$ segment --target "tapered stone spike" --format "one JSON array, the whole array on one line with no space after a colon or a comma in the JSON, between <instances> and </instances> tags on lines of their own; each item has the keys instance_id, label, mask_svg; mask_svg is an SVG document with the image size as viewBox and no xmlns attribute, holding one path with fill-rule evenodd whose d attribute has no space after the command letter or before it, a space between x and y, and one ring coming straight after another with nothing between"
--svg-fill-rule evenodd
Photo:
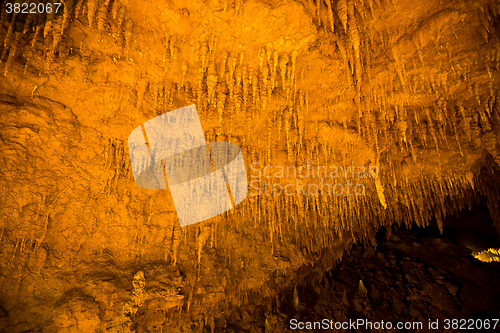
<instances>
[{"instance_id":1,"label":"tapered stone spike","mask_svg":"<svg viewBox=\"0 0 500 333\"><path fill-rule=\"evenodd\" d=\"M200 52L201 66L203 70L203 72L205 72L208 66L209 56L209 49L208 42L205 40L204 40L199 43L201 43Z\"/></svg>"},{"instance_id":2,"label":"tapered stone spike","mask_svg":"<svg viewBox=\"0 0 500 333\"><path fill-rule=\"evenodd\" d=\"M266 64L263 65L262 70L262 77L263 87L263 91L267 93L268 78L269 74L269 67L266 62Z\"/></svg>"},{"instance_id":3,"label":"tapered stone spike","mask_svg":"<svg viewBox=\"0 0 500 333\"><path fill-rule=\"evenodd\" d=\"M258 75L256 70L252 70L251 78L252 92L252 100L255 107L257 105L257 101L259 84Z\"/></svg>"},{"instance_id":4,"label":"tapered stone spike","mask_svg":"<svg viewBox=\"0 0 500 333\"><path fill-rule=\"evenodd\" d=\"M334 24L334 18L333 14L332 5L330 0L325 0L325 2L327 6L327 11L329 23L329 25L331 32L333 32L335 31Z\"/></svg>"},{"instance_id":5,"label":"tapered stone spike","mask_svg":"<svg viewBox=\"0 0 500 333\"><path fill-rule=\"evenodd\" d=\"M281 79L282 83L282 87L285 87L286 83L286 70L289 59L289 57L287 53L284 53L279 60L279 66Z\"/></svg>"},{"instance_id":6,"label":"tapered stone spike","mask_svg":"<svg viewBox=\"0 0 500 333\"><path fill-rule=\"evenodd\" d=\"M102 34L105 32L106 26L107 16L109 9L109 7L111 0L105 0L103 4L99 7L97 17L97 27L98 31Z\"/></svg>"},{"instance_id":7,"label":"tapered stone spike","mask_svg":"<svg viewBox=\"0 0 500 333\"><path fill-rule=\"evenodd\" d=\"M244 110L246 110L248 98L248 86L249 82L248 69L246 65L243 65L242 72L242 82L243 106Z\"/></svg>"},{"instance_id":8,"label":"tapered stone spike","mask_svg":"<svg viewBox=\"0 0 500 333\"><path fill-rule=\"evenodd\" d=\"M222 58L221 66L220 71L220 75L218 76L222 79L224 77L226 69L226 63L229 56L230 55L226 52L224 52Z\"/></svg>"},{"instance_id":9,"label":"tapered stone spike","mask_svg":"<svg viewBox=\"0 0 500 333\"><path fill-rule=\"evenodd\" d=\"M118 11L116 19L118 28L121 28L122 25L125 20L126 12L126 8L125 6L121 6L118 10ZM81 2L83 2L82 0Z\"/></svg>"},{"instance_id":10,"label":"tapered stone spike","mask_svg":"<svg viewBox=\"0 0 500 333\"><path fill-rule=\"evenodd\" d=\"M88 21L90 27L94 27L95 22L97 13L99 6L99 0L87 0Z\"/></svg>"},{"instance_id":11,"label":"tapered stone spike","mask_svg":"<svg viewBox=\"0 0 500 333\"><path fill-rule=\"evenodd\" d=\"M132 20L128 18L125 22L124 29L125 46L125 50L126 58L129 58L130 50L132 42L133 28L134 24Z\"/></svg>"},{"instance_id":12,"label":"tapered stone spike","mask_svg":"<svg viewBox=\"0 0 500 333\"><path fill-rule=\"evenodd\" d=\"M136 111L136 115L138 118L138 113L142 106L146 90L147 90L148 86L148 82L146 79L143 79L139 80L136 87L137 97Z\"/></svg>"},{"instance_id":13,"label":"tapered stone spike","mask_svg":"<svg viewBox=\"0 0 500 333\"><path fill-rule=\"evenodd\" d=\"M339 0L337 3L337 13L340 20L344 28L344 30L347 34L347 24L348 20L347 7L347 0Z\"/></svg>"},{"instance_id":14,"label":"tapered stone spike","mask_svg":"<svg viewBox=\"0 0 500 333\"><path fill-rule=\"evenodd\" d=\"M206 85L207 83L208 99L208 103L212 103L215 93L216 85L217 87L218 78L215 67L215 63L211 62L208 68L207 75L207 80Z\"/></svg>"},{"instance_id":15,"label":"tapered stone spike","mask_svg":"<svg viewBox=\"0 0 500 333\"><path fill-rule=\"evenodd\" d=\"M32 13L28 13L23 29L23 34L26 34L31 28L31 27L36 25L40 16L35 13L31 12ZM37 7L39 3L39 0L35 1L31 3L34 3Z\"/></svg>"},{"instance_id":16,"label":"tapered stone spike","mask_svg":"<svg viewBox=\"0 0 500 333\"><path fill-rule=\"evenodd\" d=\"M183 232L179 223L179 221L176 221L174 225L172 237L172 251L173 265L175 266L177 262L178 258L178 254Z\"/></svg>"},{"instance_id":17,"label":"tapered stone spike","mask_svg":"<svg viewBox=\"0 0 500 333\"><path fill-rule=\"evenodd\" d=\"M111 11L112 17L115 21L117 18L120 7L121 7L120 0L113 0L111 7Z\"/></svg>"},{"instance_id":18,"label":"tapered stone spike","mask_svg":"<svg viewBox=\"0 0 500 333\"><path fill-rule=\"evenodd\" d=\"M223 121L222 116L223 118L224 107L226 99L226 84L223 82L219 82L218 86L217 87L217 110L219 117L219 126L222 126Z\"/></svg>"},{"instance_id":19,"label":"tapered stone spike","mask_svg":"<svg viewBox=\"0 0 500 333\"><path fill-rule=\"evenodd\" d=\"M75 18L77 18L83 15L84 9L85 0L79 0L81 1L77 1L75 8Z\"/></svg>"},{"instance_id":20,"label":"tapered stone spike","mask_svg":"<svg viewBox=\"0 0 500 333\"><path fill-rule=\"evenodd\" d=\"M22 32L16 30L14 40L10 48L9 54L4 68L4 77L7 76L9 70L12 66L17 50L19 46L20 39L22 38Z\"/></svg>"},{"instance_id":21,"label":"tapered stone spike","mask_svg":"<svg viewBox=\"0 0 500 333\"><path fill-rule=\"evenodd\" d=\"M17 13L14 12L14 13L8 28L7 33L4 40L3 47L2 55L0 57L0 61L3 61L4 58L7 54L8 49L13 45L11 44L16 42L15 41L14 32L16 27L16 23Z\"/></svg>"},{"instance_id":22,"label":"tapered stone spike","mask_svg":"<svg viewBox=\"0 0 500 333\"><path fill-rule=\"evenodd\" d=\"M272 54L272 58L271 77L271 81L272 89L274 90L277 84L276 83L276 77L278 65L279 57L278 53L275 49Z\"/></svg>"}]
</instances>

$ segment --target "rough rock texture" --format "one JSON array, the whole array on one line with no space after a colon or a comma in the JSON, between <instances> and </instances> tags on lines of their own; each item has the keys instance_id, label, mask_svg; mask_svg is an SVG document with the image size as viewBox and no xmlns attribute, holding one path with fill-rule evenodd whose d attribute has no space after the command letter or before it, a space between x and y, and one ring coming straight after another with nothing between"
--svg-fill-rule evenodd
<instances>
[{"instance_id":1,"label":"rough rock texture","mask_svg":"<svg viewBox=\"0 0 500 333\"><path fill-rule=\"evenodd\" d=\"M419 237L407 230L400 230L378 244L376 248L357 245L343 259L341 264L324 274L316 272L297 278L294 282L296 291L294 298L293 286L274 299L268 299L268 311L260 314L255 321L249 323L231 322L240 329L248 329L252 326L259 326L264 329L261 323L267 320L272 328L270 332L290 331L292 318L304 323L326 319L338 322L360 319L368 320L374 323L391 322L395 328L380 331L389 332L405 331L396 328L396 322L423 323L421 331L433 331L427 326L429 321L438 321L439 326L435 327L435 331L446 332L485 331L480 329L468 329L469 321L460 330L460 321L458 327L446 329L446 319L468 320L481 318L500 319L499 284L500 265L483 263L473 258L469 249L443 238L433 237ZM363 330L363 323L356 332L371 331ZM495 330L491 328L487 331L500 332L498 325ZM415 326L406 331L420 331ZM306 330L304 332L317 332L322 330ZM259 309L266 309L265 302ZM294 304L302 304L297 308ZM279 300L278 307L275 300Z\"/></svg>"},{"instance_id":2,"label":"rough rock texture","mask_svg":"<svg viewBox=\"0 0 500 333\"><path fill-rule=\"evenodd\" d=\"M222 327L229 309L240 306L251 293L274 296L273 288L289 283L297 271L320 259L327 249L330 262L341 258L355 241L373 245L377 229L394 224L427 226L433 216L441 229L443 218L478 201L486 201L496 227L500 231L499 135L500 33L498 1L361 0L307 1L203 1L66 0L58 14L8 14L9 1L1 1L0 37L0 207L0 322L8 332L157 331L189 331L204 321L209 328ZM169 191L144 190L135 185L128 155L127 137L134 128L157 115L195 103L208 141L231 141L241 145L249 178L262 193L258 196L249 195L243 203L222 216L181 229ZM343 167L336 176L260 174L266 166L297 167L310 165ZM296 182L312 191L277 195L264 191ZM345 186L343 193L317 193L320 182ZM362 193L346 193L352 183L360 186ZM135 277L142 270L145 279Z\"/></svg>"}]
</instances>

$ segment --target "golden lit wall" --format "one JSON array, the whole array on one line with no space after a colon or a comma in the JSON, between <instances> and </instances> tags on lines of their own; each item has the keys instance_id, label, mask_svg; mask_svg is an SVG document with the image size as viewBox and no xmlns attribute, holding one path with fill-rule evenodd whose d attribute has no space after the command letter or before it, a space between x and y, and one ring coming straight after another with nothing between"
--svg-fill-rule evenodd
<instances>
[{"instance_id":1,"label":"golden lit wall","mask_svg":"<svg viewBox=\"0 0 500 333\"><path fill-rule=\"evenodd\" d=\"M68 332L89 332L105 328L118 333L131 326L124 313L136 313L139 306L179 312L180 322L213 317L216 311L243 303L247 294L257 290L272 295L274 290L263 285L286 285L289 274L327 250L332 264L355 242L374 242L375 232L382 226L416 223L425 227L433 216L441 227L443 218L485 197L500 232L499 185L492 175L498 172L500 120L499 116L500 50L499 2L491 0L461 1L406 0L198 1L66 0L59 14L7 14L8 3L3 1L0 31L0 160L0 300L10 317L9 325L18 332L39 325L51 332L63 327ZM255 181L245 202L221 216L181 229L169 191L143 190L134 184L126 138L135 127L156 116L189 104L196 104L208 141L231 141L241 146L249 182ZM318 191L277 195L273 193L291 182L296 190L323 182L362 184L363 195L323 195ZM309 174L303 178L278 171L309 166L326 166L337 175ZM271 194L252 195L257 189L264 190L264 182L271 185ZM145 318L141 325L153 325Z\"/></svg>"}]
</instances>

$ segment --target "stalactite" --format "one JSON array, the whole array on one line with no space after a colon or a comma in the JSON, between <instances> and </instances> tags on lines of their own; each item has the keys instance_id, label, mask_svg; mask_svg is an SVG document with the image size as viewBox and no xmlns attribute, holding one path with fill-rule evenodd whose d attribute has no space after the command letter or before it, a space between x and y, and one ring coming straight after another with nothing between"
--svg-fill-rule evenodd
<instances>
[{"instance_id":1,"label":"stalactite","mask_svg":"<svg viewBox=\"0 0 500 333\"><path fill-rule=\"evenodd\" d=\"M75 12L74 10L75 16L75 18L77 18L82 15L83 15L85 0L79 0L81 1L76 1Z\"/></svg>"},{"instance_id":2,"label":"stalactite","mask_svg":"<svg viewBox=\"0 0 500 333\"><path fill-rule=\"evenodd\" d=\"M172 249L173 265L175 266L177 262L179 249L183 231L178 220L176 220L174 226L173 230L172 243Z\"/></svg>"},{"instance_id":3,"label":"stalactite","mask_svg":"<svg viewBox=\"0 0 500 333\"><path fill-rule=\"evenodd\" d=\"M242 70L241 66L237 66L234 72L234 76L237 90L239 88L240 88L242 80Z\"/></svg>"},{"instance_id":4,"label":"stalactite","mask_svg":"<svg viewBox=\"0 0 500 333\"><path fill-rule=\"evenodd\" d=\"M118 11L116 19L118 28L121 28L122 25L125 20L126 12L126 8L125 6L121 6L118 10ZM82 0L81 2L83 2Z\"/></svg>"},{"instance_id":5,"label":"stalactite","mask_svg":"<svg viewBox=\"0 0 500 333\"><path fill-rule=\"evenodd\" d=\"M288 54L286 53L284 53L280 59L279 62L279 66L282 84L282 87L285 87L286 83L286 79L285 81L286 75L286 70L289 59Z\"/></svg>"},{"instance_id":6,"label":"stalactite","mask_svg":"<svg viewBox=\"0 0 500 333\"><path fill-rule=\"evenodd\" d=\"M219 117L219 126L222 126L223 120L223 116L224 108L226 97L226 86L224 82L219 82L219 83L217 87L217 110Z\"/></svg>"},{"instance_id":7,"label":"stalactite","mask_svg":"<svg viewBox=\"0 0 500 333\"><path fill-rule=\"evenodd\" d=\"M208 42L205 40L204 39L201 43L200 52L201 65L203 72L205 72L208 66L209 53L209 49Z\"/></svg>"},{"instance_id":8,"label":"stalactite","mask_svg":"<svg viewBox=\"0 0 500 333\"><path fill-rule=\"evenodd\" d=\"M138 117L138 113L142 106L146 90L147 90L148 86L148 82L146 79L142 79L137 82L136 90L137 92L137 101L135 109L136 113L137 118Z\"/></svg>"},{"instance_id":9,"label":"stalactite","mask_svg":"<svg viewBox=\"0 0 500 333\"><path fill-rule=\"evenodd\" d=\"M212 103L216 88L218 80L218 77L216 72L215 63L211 62L208 68L207 75L207 82L206 80L208 95L208 103Z\"/></svg>"},{"instance_id":10,"label":"stalactite","mask_svg":"<svg viewBox=\"0 0 500 333\"><path fill-rule=\"evenodd\" d=\"M325 0L325 2L327 6L327 11L329 23L330 24L330 28L331 32L333 32L335 31L334 24L334 19L332 7L331 0Z\"/></svg>"},{"instance_id":11,"label":"stalactite","mask_svg":"<svg viewBox=\"0 0 500 333\"><path fill-rule=\"evenodd\" d=\"M109 7L111 0L105 0L103 5L99 7L97 17L97 28L99 32L99 33L103 34L105 32L106 26L107 15L108 13Z\"/></svg>"},{"instance_id":12,"label":"stalactite","mask_svg":"<svg viewBox=\"0 0 500 333\"><path fill-rule=\"evenodd\" d=\"M255 107L257 103L258 91L258 75L256 70L252 70L251 78L252 92L252 100Z\"/></svg>"},{"instance_id":13,"label":"stalactite","mask_svg":"<svg viewBox=\"0 0 500 333\"><path fill-rule=\"evenodd\" d=\"M439 156L439 144L438 140L434 126L433 120L430 114L430 112L429 108L425 107L424 109L426 117L427 117L428 124L427 122L427 128L430 133L431 137L432 137L435 144L435 147Z\"/></svg>"},{"instance_id":14,"label":"stalactite","mask_svg":"<svg viewBox=\"0 0 500 333\"><path fill-rule=\"evenodd\" d=\"M267 63L265 63L262 68L262 78L263 86L262 93L266 93L267 94L268 83L269 67Z\"/></svg>"},{"instance_id":15,"label":"stalactite","mask_svg":"<svg viewBox=\"0 0 500 333\"><path fill-rule=\"evenodd\" d=\"M114 0L111 6L111 14L113 19L116 20L118 15L119 10L121 6L120 1L118 0Z\"/></svg>"},{"instance_id":16,"label":"stalactite","mask_svg":"<svg viewBox=\"0 0 500 333\"><path fill-rule=\"evenodd\" d=\"M231 108L231 104L233 100L235 88L235 81L233 77L231 76L227 76L226 78L227 86L229 93L229 105Z\"/></svg>"},{"instance_id":17,"label":"stalactite","mask_svg":"<svg viewBox=\"0 0 500 333\"><path fill-rule=\"evenodd\" d=\"M222 58L221 66L220 71L220 75L218 76L222 79L224 77L226 68L226 63L229 56L230 55L226 52L224 52Z\"/></svg>"},{"instance_id":18,"label":"stalactite","mask_svg":"<svg viewBox=\"0 0 500 333\"><path fill-rule=\"evenodd\" d=\"M351 74L353 69L353 64L350 63L344 43L344 42L339 35L336 39L336 43L338 47L343 60L345 65L348 69L346 71L348 82L349 87L353 86Z\"/></svg>"},{"instance_id":19,"label":"stalactite","mask_svg":"<svg viewBox=\"0 0 500 333\"><path fill-rule=\"evenodd\" d=\"M461 115L463 124L462 123L460 127L463 128L468 137L468 142L470 142L472 141L471 132L470 119L469 112L466 113L466 111L462 104L459 104L458 107L459 111Z\"/></svg>"},{"instance_id":20,"label":"stalactite","mask_svg":"<svg viewBox=\"0 0 500 333\"><path fill-rule=\"evenodd\" d=\"M48 69L53 62L60 43L62 39L63 30L62 25L62 17L60 16L54 21L53 26L53 41L52 46L47 56L47 61L46 68Z\"/></svg>"},{"instance_id":21,"label":"stalactite","mask_svg":"<svg viewBox=\"0 0 500 333\"><path fill-rule=\"evenodd\" d=\"M347 13L347 0L339 0L337 3L337 13L340 20L344 28L344 30L347 34L347 24L348 20Z\"/></svg>"},{"instance_id":22,"label":"stalactite","mask_svg":"<svg viewBox=\"0 0 500 333\"><path fill-rule=\"evenodd\" d=\"M349 2L349 25L348 30L349 38L355 54L355 58L358 59L360 58L360 39L357 21L356 17L354 14L354 4L352 4L352 0L348 0ZM352 17L351 14L351 10L352 12ZM358 69L361 70L361 68Z\"/></svg>"},{"instance_id":23,"label":"stalactite","mask_svg":"<svg viewBox=\"0 0 500 333\"><path fill-rule=\"evenodd\" d=\"M248 69L246 65L243 65L242 72L242 87L243 95L242 93L243 101L243 108L246 112L246 110L248 99L248 80L249 78L248 73Z\"/></svg>"},{"instance_id":24,"label":"stalactite","mask_svg":"<svg viewBox=\"0 0 500 333\"><path fill-rule=\"evenodd\" d=\"M19 44L22 34L21 32L16 31L14 34L14 39L10 46L9 54L5 65L4 72L4 76L7 76L8 72L11 67L15 57ZM4 53L5 51L7 49L4 49ZM4 57L2 54L2 58Z\"/></svg>"},{"instance_id":25,"label":"stalactite","mask_svg":"<svg viewBox=\"0 0 500 333\"><path fill-rule=\"evenodd\" d=\"M262 67L264 63L265 57L265 48L263 47L262 46L259 50L258 56L259 60L259 68L261 72L262 68Z\"/></svg>"},{"instance_id":26,"label":"stalactite","mask_svg":"<svg viewBox=\"0 0 500 333\"><path fill-rule=\"evenodd\" d=\"M290 129L289 116L285 115L284 120L285 131L286 137L287 156L287 160L290 161L291 157L290 141Z\"/></svg>"},{"instance_id":27,"label":"stalactite","mask_svg":"<svg viewBox=\"0 0 500 333\"><path fill-rule=\"evenodd\" d=\"M87 0L88 19L89 25L90 27L94 27L94 23L96 18L98 7L99 9L99 0Z\"/></svg>"},{"instance_id":28,"label":"stalactite","mask_svg":"<svg viewBox=\"0 0 500 333\"><path fill-rule=\"evenodd\" d=\"M237 55L234 53L232 53L229 57L227 62L228 68L229 78L233 78L236 67L238 60Z\"/></svg>"},{"instance_id":29,"label":"stalactite","mask_svg":"<svg viewBox=\"0 0 500 333\"><path fill-rule=\"evenodd\" d=\"M279 58L278 53L275 49L272 54L272 59L273 59L272 63L272 67L270 64L271 71L271 75L270 79L271 83L271 87L273 90L275 89L277 85L276 82L276 78L278 63Z\"/></svg>"},{"instance_id":30,"label":"stalactite","mask_svg":"<svg viewBox=\"0 0 500 333\"><path fill-rule=\"evenodd\" d=\"M296 61L298 56L298 52L297 50L293 50L291 53L291 70L292 68L291 75L292 79L295 80L296 66Z\"/></svg>"},{"instance_id":31,"label":"stalactite","mask_svg":"<svg viewBox=\"0 0 500 333\"><path fill-rule=\"evenodd\" d=\"M125 22L124 30L125 42L125 50L126 56L128 59L129 55L132 41L133 29L134 22L130 19L127 19ZM88 0L91 1L93 0Z\"/></svg>"},{"instance_id":32,"label":"stalactite","mask_svg":"<svg viewBox=\"0 0 500 333\"><path fill-rule=\"evenodd\" d=\"M240 119L240 115L242 104L241 89L239 85L236 85L236 90L234 94L234 106L236 115L236 119Z\"/></svg>"},{"instance_id":33,"label":"stalactite","mask_svg":"<svg viewBox=\"0 0 500 333\"><path fill-rule=\"evenodd\" d=\"M197 255L198 265L200 265L200 264L203 248L210 236L210 228L206 226L201 227L200 225L199 230L200 228L199 232L197 244Z\"/></svg>"},{"instance_id":34,"label":"stalactite","mask_svg":"<svg viewBox=\"0 0 500 333\"><path fill-rule=\"evenodd\" d=\"M185 60L181 65L181 82L180 89L183 89L186 79L188 68L187 62Z\"/></svg>"},{"instance_id":35,"label":"stalactite","mask_svg":"<svg viewBox=\"0 0 500 333\"><path fill-rule=\"evenodd\" d=\"M481 121L483 132L487 132L491 131L491 124L485 112L485 108L481 107L480 106L477 110Z\"/></svg>"},{"instance_id":36,"label":"stalactite","mask_svg":"<svg viewBox=\"0 0 500 333\"><path fill-rule=\"evenodd\" d=\"M286 81L285 90L287 101L287 105L291 105L291 91L293 82L292 71L292 67L291 63L288 63L287 66L287 74Z\"/></svg>"},{"instance_id":37,"label":"stalactite","mask_svg":"<svg viewBox=\"0 0 500 333\"><path fill-rule=\"evenodd\" d=\"M46 38L52 30L52 26L55 16L55 12L53 9L51 12L46 14L46 23L45 23L43 36ZM49 0L46 5L46 7L49 3L54 9L54 2L53 0Z\"/></svg>"},{"instance_id":38,"label":"stalactite","mask_svg":"<svg viewBox=\"0 0 500 333\"><path fill-rule=\"evenodd\" d=\"M23 29L23 34L25 34L30 30L32 26L34 26L39 23L38 20L40 16L35 13L29 12L26 19ZM35 1L31 3L34 3L37 7L39 3L39 0Z\"/></svg>"}]
</instances>

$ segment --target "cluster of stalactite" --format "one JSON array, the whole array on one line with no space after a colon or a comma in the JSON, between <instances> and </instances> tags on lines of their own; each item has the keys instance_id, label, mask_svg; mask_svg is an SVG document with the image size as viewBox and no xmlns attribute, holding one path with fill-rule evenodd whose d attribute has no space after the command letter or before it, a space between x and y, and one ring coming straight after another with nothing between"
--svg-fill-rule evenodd
<instances>
[{"instance_id":1,"label":"cluster of stalactite","mask_svg":"<svg viewBox=\"0 0 500 333\"><path fill-rule=\"evenodd\" d=\"M352 109L343 111L349 115L338 126L347 132L354 129L374 153L372 162L384 170L380 178L373 177L365 180L366 194L361 196L301 196L259 196L238 206L220 232L232 228L264 227L269 230L270 249L287 234L311 252L333 245L347 233L357 240L373 240L373 231L391 221L400 224L416 223L424 227L433 215L439 223L447 214L471 205L478 198L473 189L473 175L466 173L447 174L435 179L410 177L391 164L391 159L381 160L379 155L405 151L417 162L417 150L455 148L463 154L466 149L495 146L493 133L500 127L497 102L500 59L500 45L490 16L498 17L498 6L479 9L486 42L479 47L480 64L440 49L441 68L435 69L422 55L426 36L456 19L456 12L446 11L432 18L413 33L411 38L404 37L394 45L389 45L383 34L372 31L367 23L382 3L369 1L365 4L351 0L340 0L335 3L328 1L311 4L319 25L323 24L337 47L343 69L338 70L347 78L347 89L338 89L338 100L352 99ZM309 120L313 111L307 86L301 83L306 71L300 51L283 52L268 45L259 48L257 64L245 58L245 51L226 50L218 44L218 34L207 34L199 38L196 63L189 63L179 57L181 37L168 32L164 39L163 80L143 78L134 87L136 95L136 113L143 109L146 100L155 102L158 114L194 102L203 118L218 120L215 127L207 131L207 141L240 141L248 161L270 165L281 152L285 152L287 162L292 164L304 161L335 164L345 151L355 152L355 146L340 146L318 139L319 128L328 121ZM17 15L6 16L2 7L2 22L7 18L10 23L3 32L2 60L4 64L4 75L8 74L21 45L29 41L30 49L24 49L27 69L36 52L44 54L48 66L54 62L64 32L72 18L81 19L102 34L109 32L123 43L123 53L128 59L131 47L133 23L126 15L126 9L118 2L90 0L73 3L66 1L63 15L44 18L44 22L30 23L35 19L28 16L24 21ZM108 197L112 194L120 176L128 165L124 144L118 142L106 155L105 169L112 170L106 189ZM183 231L173 222L165 237L165 257L177 262ZM216 245L216 226L209 231L196 231L198 263L209 238ZM375 72L375 59L386 50L390 51L395 72ZM138 231L134 238L138 251L144 252L154 233ZM487 77L479 83L472 75L480 67L486 68ZM452 81L460 92L463 85L469 96L453 96ZM25 247L25 239L19 239L14 252ZM336 105L324 100L325 109L336 109ZM148 224L153 211L150 207L148 215ZM414 54L407 55L404 50L413 50ZM41 243L44 237L32 237ZM39 52L39 44L45 48Z\"/></svg>"},{"instance_id":2,"label":"cluster of stalactite","mask_svg":"<svg viewBox=\"0 0 500 333\"><path fill-rule=\"evenodd\" d=\"M0 32L0 39L4 43L0 46L2 50L0 61L4 62L3 74L5 77L9 73L15 59L22 53L21 59L24 64L24 74L30 69L31 64L35 70L49 71L52 64L60 52L60 45L63 39L63 35L72 20L77 19L92 27L96 28L101 36L110 32L113 36L123 47L123 55L128 56L132 39L133 21L127 18L126 9L118 0L114 1L108 0L103 1L95 0L69 0L59 2L55 0L32 0L27 2L29 10L25 13L12 10L12 14L8 14L7 1L3 2L0 19L6 29ZM39 66L33 63L38 61L43 59L43 65ZM21 1L14 1L10 4L21 4ZM36 6L34 11L31 7L32 4ZM51 6L51 10L46 10L47 6ZM60 7L55 5L59 3Z\"/></svg>"},{"instance_id":3,"label":"cluster of stalactite","mask_svg":"<svg viewBox=\"0 0 500 333\"><path fill-rule=\"evenodd\" d=\"M367 186L366 195L358 196L313 195L309 196L299 195L290 196L282 195L257 196L241 204L232 211L218 218L182 229L178 225L174 225L167 236L169 244L166 248L166 257L173 253L172 260L176 261L179 247L195 247L195 251L183 251L197 253L199 266L204 247L217 248L217 238L224 239L235 233L249 234L254 230L264 235L269 247L270 254L274 254L276 248L289 243L296 245L303 249L305 254L313 254L324 249L333 248L345 239L351 239L355 242L363 242L375 244L375 233L381 226L389 227L393 223L397 225L411 227L414 222L421 227L427 226L432 218L436 219L438 227L442 230L442 222L444 218L464 209L469 209L474 204L482 200L480 194L474 190L474 183L477 179L469 174L453 174L440 179L425 177L415 182L403 182L386 188L387 208L377 203L376 189L373 180Z\"/></svg>"}]
</instances>

